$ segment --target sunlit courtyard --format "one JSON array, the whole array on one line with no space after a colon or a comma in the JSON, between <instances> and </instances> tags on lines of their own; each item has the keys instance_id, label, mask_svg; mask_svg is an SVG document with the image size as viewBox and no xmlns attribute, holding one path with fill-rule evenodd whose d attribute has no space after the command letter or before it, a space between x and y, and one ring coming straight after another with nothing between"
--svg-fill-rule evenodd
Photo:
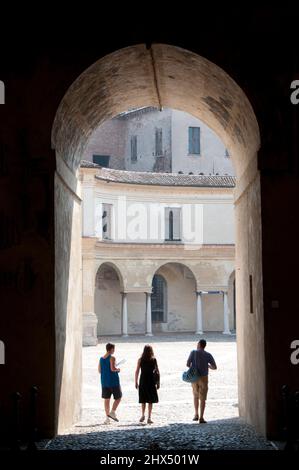
<instances>
[{"instance_id":1,"label":"sunlit courtyard","mask_svg":"<svg viewBox=\"0 0 299 470\"><path fill-rule=\"evenodd\" d=\"M161 335L149 338L142 336L125 338L111 337L101 338L99 346L83 348L83 388L81 421L63 435L58 437L48 445L49 449L71 448L76 449L138 449L157 448L166 449L177 448L230 449L243 448L272 449L271 445L256 434L252 427L245 425L238 415L236 340L234 335L230 336L209 333L205 335L208 343L206 348L214 357L217 363L218 369L210 372L208 397L205 417L208 423L201 425L192 421L194 415L191 385L182 381L182 373L186 368L186 361L191 350L196 347L197 336L189 334ZM161 387L159 391L159 403L154 406L153 418L154 424L150 425L139 424L140 406L138 402L138 393L135 388L134 375L137 361L144 347L149 341L153 346L160 370L161 378ZM125 359L120 373L123 398L118 410L119 423L112 422L108 426L104 424L105 417L101 395L100 380L97 368L98 360L105 350L105 345L108 341L116 344L115 354L117 362Z\"/></svg>"}]
</instances>

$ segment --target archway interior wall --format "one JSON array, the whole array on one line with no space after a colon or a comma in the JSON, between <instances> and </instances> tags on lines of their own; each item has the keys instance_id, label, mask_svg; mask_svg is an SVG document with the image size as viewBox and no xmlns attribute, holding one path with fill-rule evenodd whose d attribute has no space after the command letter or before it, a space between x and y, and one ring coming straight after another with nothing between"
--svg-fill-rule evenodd
<instances>
[{"instance_id":1,"label":"archway interior wall","mask_svg":"<svg viewBox=\"0 0 299 470\"><path fill-rule=\"evenodd\" d=\"M237 238L236 251L236 293L237 333L239 398L240 412L250 423L254 424L261 433L266 434L266 419L265 412L266 408L265 385L265 340L262 288L262 257L261 248L262 244L261 231L260 196L260 179L258 173L255 179L235 204ZM250 283L250 275L252 280L252 306L251 306ZM250 364L250 373L247 365Z\"/></svg>"},{"instance_id":2,"label":"archway interior wall","mask_svg":"<svg viewBox=\"0 0 299 470\"><path fill-rule=\"evenodd\" d=\"M221 69L207 60L191 52L169 45L155 44L149 51L143 44L120 50L101 59L84 72L70 87L59 107L52 130L52 146L71 171L76 174L81 157L91 134L101 123L130 108L149 106L162 107L170 107L184 111L202 120L218 134L231 153L240 186L235 189L238 199L236 207L237 233L236 243L238 268L236 273L238 296L237 296L239 351L239 389L242 415L257 426L261 432L265 432L265 387L262 300L261 242L259 230L260 224L260 198L259 175L257 168L257 153L260 143L258 126L252 109L245 95L235 82ZM56 219L63 221L65 209L74 196L67 192L56 201ZM256 309L254 314L248 314L249 273L252 278ZM249 381L245 376L248 362L255 371L256 380ZM67 281L69 295L72 295L74 284ZM66 368L61 373L72 380L70 371ZM66 391L58 390L58 402ZM79 340L71 346L77 349L80 344ZM67 337L70 331L61 332ZM63 420L65 425L69 419ZM57 382L61 383L59 376Z\"/></svg>"},{"instance_id":3,"label":"archway interior wall","mask_svg":"<svg viewBox=\"0 0 299 470\"><path fill-rule=\"evenodd\" d=\"M56 342L55 397L56 417L55 428L56 432L61 432L70 426L74 421L79 419L81 411L81 394L82 370L81 366L82 342L82 276L81 235L82 231L81 224L81 201L80 194L77 190L77 181L58 157L57 170L55 176L55 324ZM70 376L72 385L70 387Z\"/></svg>"},{"instance_id":4,"label":"archway interior wall","mask_svg":"<svg viewBox=\"0 0 299 470\"><path fill-rule=\"evenodd\" d=\"M230 276L228 280L228 305L230 314L229 325L231 331L236 329L234 328L236 328L234 316L234 311L235 307L234 302L234 287L235 275L235 271L233 271Z\"/></svg>"}]
</instances>

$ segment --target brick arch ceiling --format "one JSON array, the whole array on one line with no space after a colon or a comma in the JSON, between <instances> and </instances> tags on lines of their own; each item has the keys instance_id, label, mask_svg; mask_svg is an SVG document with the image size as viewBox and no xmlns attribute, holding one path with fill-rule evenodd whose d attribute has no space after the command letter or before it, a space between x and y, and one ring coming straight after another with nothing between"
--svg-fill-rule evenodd
<instances>
[{"instance_id":1,"label":"brick arch ceiling","mask_svg":"<svg viewBox=\"0 0 299 470\"><path fill-rule=\"evenodd\" d=\"M233 159L237 175L240 176L246 169L250 160L256 156L260 141L258 125L252 108L245 94L232 78L215 64L192 52L175 46L163 44L153 44L149 50L143 43L122 49L103 57L83 72L70 87L61 102L56 114L52 131L52 146L72 170L76 171L89 138L94 130L105 121L128 109L147 106L167 107L184 111L199 118L215 131L230 151Z\"/></svg>"}]
</instances>

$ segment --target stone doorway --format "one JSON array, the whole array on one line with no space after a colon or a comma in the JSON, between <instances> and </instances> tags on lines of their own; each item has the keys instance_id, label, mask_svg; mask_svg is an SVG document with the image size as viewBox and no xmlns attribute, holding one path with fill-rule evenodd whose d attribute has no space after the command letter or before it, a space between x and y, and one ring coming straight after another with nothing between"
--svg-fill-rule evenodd
<instances>
[{"instance_id":1,"label":"stone doorway","mask_svg":"<svg viewBox=\"0 0 299 470\"><path fill-rule=\"evenodd\" d=\"M257 153L260 143L258 124L247 97L235 82L220 68L201 56L174 46L162 44L155 44L149 48L142 44L119 50L101 59L83 72L69 88L58 109L52 131L52 145L56 152L57 169L55 179L56 295L56 406L57 430L61 431L71 425L77 418L80 412L81 354L82 328L81 294L82 289L81 268L81 202L80 183L77 178L78 166L88 138L94 129L106 120L132 107L152 106L160 108L165 106L185 111L201 119L216 132L228 148L234 163L237 176L237 184L235 192L236 248L236 296L240 413L249 423L253 423L260 432L266 433L266 410L264 332L262 293L260 196L260 176L257 166ZM246 372L248 361L252 364L253 375Z\"/></svg>"}]
</instances>

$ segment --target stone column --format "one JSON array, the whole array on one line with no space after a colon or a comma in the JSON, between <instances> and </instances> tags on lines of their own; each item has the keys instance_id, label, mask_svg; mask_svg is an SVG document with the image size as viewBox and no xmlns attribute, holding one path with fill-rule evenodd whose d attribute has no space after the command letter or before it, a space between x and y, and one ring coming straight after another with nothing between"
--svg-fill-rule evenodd
<instances>
[{"instance_id":1,"label":"stone column","mask_svg":"<svg viewBox=\"0 0 299 470\"><path fill-rule=\"evenodd\" d=\"M202 293L201 291L197 291L196 294L197 298L196 307L197 305L196 314L196 334L200 335L203 334L203 329L202 310Z\"/></svg>"},{"instance_id":2,"label":"stone column","mask_svg":"<svg viewBox=\"0 0 299 470\"><path fill-rule=\"evenodd\" d=\"M122 335L123 337L127 337L128 335L128 320L127 301L127 294L126 292L122 292Z\"/></svg>"},{"instance_id":3,"label":"stone column","mask_svg":"<svg viewBox=\"0 0 299 470\"><path fill-rule=\"evenodd\" d=\"M228 294L225 290L223 293L223 299L224 317L224 329L223 334L227 334L230 335L231 333L229 327L229 317L228 298Z\"/></svg>"},{"instance_id":4,"label":"stone column","mask_svg":"<svg viewBox=\"0 0 299 470\"><path fill-rule=\"evenodd\" d=\"M95 272L94 259L83 256L82 265L82 282L83 292L82 301L83 305L82 306L83 316L82 321L83 325L83 346L92 346L97 345L98 341L97 336L97 327L98 321L97 317L95 313L95 306L94 302L95 294Z\"/></svg>"},{"instance_id":5,"label":"stone column","mask_svg":"<svg viewBox=\"0 0 299 470\"><path fill-rule=\"evenodd\" d=\"M151 302L151 293L147 292L145 293L146 297L146 336L153 336L152 331L152 321Z\"/></svg>"}]
</instances>

